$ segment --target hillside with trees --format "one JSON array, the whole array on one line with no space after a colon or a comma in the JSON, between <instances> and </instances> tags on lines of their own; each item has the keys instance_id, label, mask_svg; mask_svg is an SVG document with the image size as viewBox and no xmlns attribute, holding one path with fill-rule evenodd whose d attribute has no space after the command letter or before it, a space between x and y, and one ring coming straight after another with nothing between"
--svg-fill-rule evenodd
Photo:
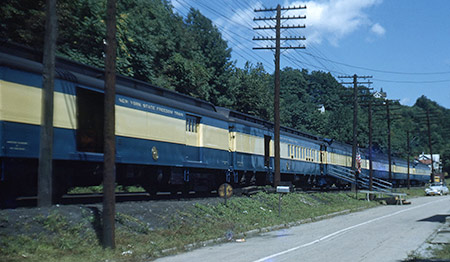
<instances>
[{"instance_id":1,"label":"hillside with trees","mask_svg":"<svg viewBox=\"0 0 450 262\"><path fill-rule=\"evenodd\" d=\"M216 105L230 108L268 120L273 119L272 113L273 75L265 70L262 64L252 64L247 62L243 68L238 68L231 58L231 50L216 26L198 10L191 9L185 18L175 13L169 0L124 0L118 2L117 25L117 35L118 45L117 69L119 73L211 102ZM343 86L329 73L321 71L310 71L286 67L281 72L281 120L283 125L348 143L352 142L352 131L353 111L351 100L352 90ZM104 67L105 9L106 1L82 0L58 0L58 20L59 26L57 55L100 68ZM403 106L396 102L392 102L394 118L391 125L392 143L392 153L406 157L406 133L410 130L412 154L417 156L421 152L429 153L426 116L427 111L432 114L431 133L434 153L443 156L445 171L450 172L450 111L423 96L416 101L413 107ZM42 51L44 31L45 12L43 0L6 0L0 7L0 39L23 44ZM375 105L373 119L373 140L375 150L387 153L387 131L386 110L383 99L374 98L366 88L360 87L362 97L359 112L358 140L361 147L368 147L368 111L365 105L370 101ZM318 111L323 106L325 112Z\"/></svg>"}]
</instances>

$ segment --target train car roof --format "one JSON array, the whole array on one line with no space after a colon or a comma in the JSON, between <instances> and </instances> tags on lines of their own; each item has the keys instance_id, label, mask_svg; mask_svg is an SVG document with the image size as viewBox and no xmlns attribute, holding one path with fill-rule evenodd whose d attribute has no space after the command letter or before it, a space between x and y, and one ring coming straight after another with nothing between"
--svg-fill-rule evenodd
<instances>
[{"instance_id":1,"label":"train car roof","mask_svg":"<svg viewBox=\"0 0 450 262\"><path fill-rule=\"evenodd\" d=\"M202 111L208 110L206 111L216 112L215 106L212 103L186 95L164 88L157 87L146 82L129 77L117 74L116 77L116 85L125 87L132 90L142 91L142 92L177 101L183 104L203 109ZM104 80L104 70L60 57L56 57L56 73L59 79L60 78L78 82L79 78L67 75L67 72L73 73L93 79ZM0 52L10 56L16 57L31 61L39 64L42 66L42 51L34 49L18 44L2 40L0 43ZM5 65L20 69L26 69L42 70L42 67L38 69L36 66L28 65L21 62L17 63L11 59L1 59L1 65ZM123 94L127 96L127 91L122 89Z\"/></svg>"},{"instance_id":2,"label":"train car roof","mask_svg":"<svg viewBox=\"0 0 450 262\"><path fill-rule=\"evenodd\" d=\"M256 127L264 127L268 129L274 129L274 124L269 121L263 120L255 116L250 115L233 110L226 108L220 107L216 107L217 112L222 114L231 121L248 124L249 123L253 124ZM290 134L316 141L322 141L321 137L304 132L292 128L281 126L279 131L286 134Z\"/></svg>"}]
</instances>

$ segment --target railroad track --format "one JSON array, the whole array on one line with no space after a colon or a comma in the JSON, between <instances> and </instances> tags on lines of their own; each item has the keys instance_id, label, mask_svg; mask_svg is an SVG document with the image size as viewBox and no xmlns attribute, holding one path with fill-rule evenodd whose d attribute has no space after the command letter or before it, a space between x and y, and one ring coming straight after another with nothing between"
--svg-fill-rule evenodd
<instances>
[{"instance_id":1,"label":"railroad track","mask_svg":"<svg viewBox=\"0 0 450 262\"><path fill-rule=\"evenodd\" d=\"M116 192L116 202L146 201L155 200L168 200L175 199L180 200L185 199L189 199L203 197L213 197L217 196L217 192L212 192L208 194L203 193L199 194L192 191L187 195L184 195L179 192L175 193L167 192L159 192L155 195L151 195L146 192ZM101 203L103 200L103 193L86 193L84 194L66 194L62 196L58 203L63 205L74 204L88 204ZM16 203L18 207L32 207L37 205L37 196L33 196L29 197L20 197L16 199Z\"/></svg>"},{"instance_id":2,"label":"railroad track","mask_svg":"<svg viewBox=\"0 0 450 262\"><path fill-rule=\"evenodd\" d=\"M159 192L155 195L151 195L146 192L116 192L116 202L146 201L155 200L179 200L197 198L214 197L218 197L217 191L212 191L209 193L197 193L191 190L188 195L184 195L180 192L175 193L167 192ZM58 203L63 205L74 204L88 204L101 203L103 200L103 194L99 193L86 193L82 194L64 194ZM233 194L238 195L250 196L260 192L275 193L275 189L271 188L251 186L250 187L240 188ZM344 192L349 192L350 189L333 188L328 189L314 188L307 189L295 188L295 192L313 193L324 192L331 192L335 193ZM37 196L30 197L21 197L17 198L15 203L17 207L30 207L37 206Z\"/></svg>"}]
</instances>

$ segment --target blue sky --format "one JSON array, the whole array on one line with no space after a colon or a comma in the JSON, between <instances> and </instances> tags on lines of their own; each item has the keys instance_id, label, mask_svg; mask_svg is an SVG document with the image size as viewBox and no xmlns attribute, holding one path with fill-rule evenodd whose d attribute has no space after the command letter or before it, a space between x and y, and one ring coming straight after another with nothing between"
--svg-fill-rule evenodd
<instances>
[{"instance_id":1,"label":"blue sky","mask_svg":"<svg viewBox=\"0 0 450 262\"><path fill-rule=\"evenodd\" d=\"M247 60L253 63L261 62L269 73L274 71L273 52L269 50L252 50L254 46L271 45L271 42L251 41L254 36L274 36L274 31L256 32L252 27L274 24L270 22L253 22L253 16L273 16L275 12L255 13L254 8L272 8L279 4L283 6L293 6L306 5L308 9L292 11L284 11L282 15L307 15L306 19L285 21L285 25L306 24L306 29L289 29L281 34L285 36L305 36L307 41L289 41L284 45L306 45L306 49L283 51L281 59L281 67L305 68L311 71L316 70L331 72L334 76L355 74L373 76L371 87L375 90L382 88L386 91L389 99L398 99L404 105L413 105L418 97L424 95L450 110L450 1L446 0L320 0L312 1L224 0L220 1L210 0L171 0L175 11L184 16L190 6L198 9L217 26L233 51L232 57L241 68Z\"/></svg>"}]
</instances>

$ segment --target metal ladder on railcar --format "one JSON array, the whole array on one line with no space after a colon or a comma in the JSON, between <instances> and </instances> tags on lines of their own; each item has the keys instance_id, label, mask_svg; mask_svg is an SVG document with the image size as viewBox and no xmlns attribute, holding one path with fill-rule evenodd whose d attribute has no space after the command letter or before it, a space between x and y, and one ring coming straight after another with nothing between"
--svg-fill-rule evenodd
<instances>
[{"instance_id":1,"label":"metal ladder on railcar","mask_svg":"<svg viewBox=\"0 0 450 262\"><path fill-rule=\"evenodd\" d=\"M347 182L355 185L355 174L352 169L348 167L329 165L328 168L328 175ZM375 177L372 177L372 190L382 192L392 192L392 183ZM369 176L361 172L358 177L358 186L361 190L361 188L369 189Z\"/></svg>"}]
</instances>

